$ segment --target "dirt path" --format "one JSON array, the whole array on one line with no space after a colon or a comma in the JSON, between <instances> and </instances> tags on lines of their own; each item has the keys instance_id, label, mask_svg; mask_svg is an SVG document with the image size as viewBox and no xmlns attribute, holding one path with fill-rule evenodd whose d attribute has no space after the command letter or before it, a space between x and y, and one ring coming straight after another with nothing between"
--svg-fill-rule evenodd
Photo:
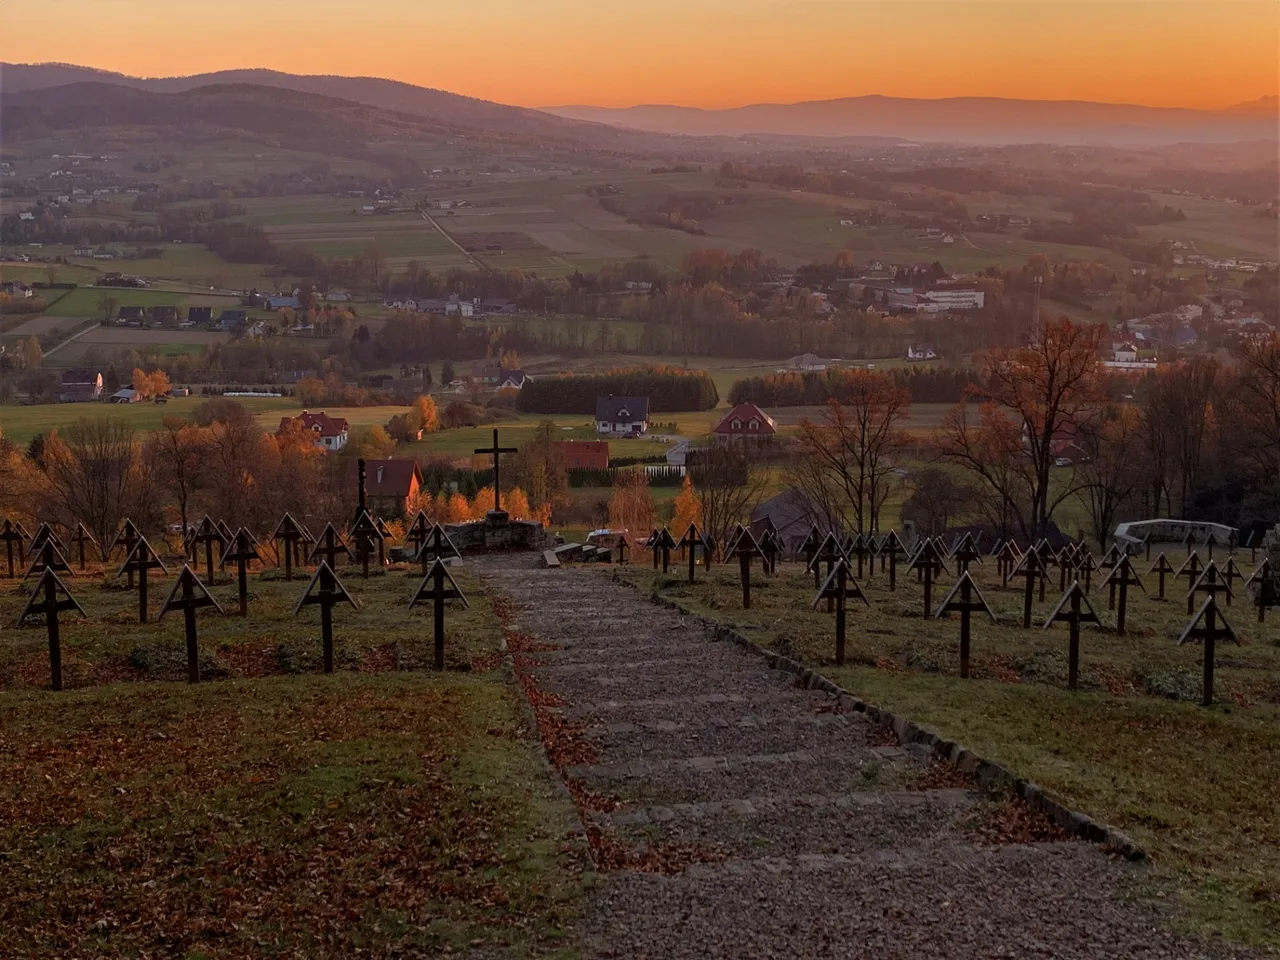
<instances>
[{"instance_id":1,"label":"dirt path","mask_svg":"<svg viewBox=\"0 0 1280 960\"><path fill-rule=\"evenodd\" d=\"M603 881L591 895L584 920L584 951L590 957L780 957L973 958L977 957L1184 958L1234 955L1175 937L1153 911L1125 897L1125 883L1143 869L1115 861L1094 845L1056 839L1049 825L1016 806L986 800L951 770L892 744L860 714L840 715L829 695L805 690L735 646L712 642L695 622L647 601L600 570L534 570L531 565L481 561L481 574L506 621L519 676L535 708L551 757L578 804Z\"/></svg>"}]
</instances>

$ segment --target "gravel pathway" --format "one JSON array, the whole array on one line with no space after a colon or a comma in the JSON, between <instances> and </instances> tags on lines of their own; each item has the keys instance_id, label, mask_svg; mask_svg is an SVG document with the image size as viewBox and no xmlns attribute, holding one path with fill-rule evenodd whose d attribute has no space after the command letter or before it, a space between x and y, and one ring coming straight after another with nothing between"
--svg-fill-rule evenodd
<instances>
[{"instance_id":1,"label":"gravel pathway","mask_svg":"<svg viewBox=\"0 0 1280 960\"><path fill-rule=\"evenodd\" d=\"M733 645L712 642L691 620L652 604L597 569L538 569L506 560L476 564L488 590L510 603L510 629L541 648L518 654L517 665L542 698L551 697L549 714L571 727L582 754L559 769L566 781L599 799L579 810L597 846L602 835L641 865L651 853L663 869L608 869L589 897L582 930L585 955L602 958L1060 958L1210 958L1248 956L1224 945L1176 937L1153 909L1126 897L1126 881L1144 869L1111 859L1093 845L1075 841L1016 843L992 841L996 803L943 777L928 758L886 743L883 731L860 714L836 714L830 696L794 687L794 681Z\"/></svg>"}]
</instances>

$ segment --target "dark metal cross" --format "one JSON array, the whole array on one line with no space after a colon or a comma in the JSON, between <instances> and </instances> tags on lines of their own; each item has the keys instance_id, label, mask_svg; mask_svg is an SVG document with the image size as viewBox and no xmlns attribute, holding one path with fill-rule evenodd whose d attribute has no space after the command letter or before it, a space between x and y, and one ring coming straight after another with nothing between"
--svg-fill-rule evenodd
<instances>
[{"instance_id":1,"label":"dark metal cross","mask_svg":"<svg viewBox=\"0 0 1280 960\"><path fill-rule=\"evenodd\" d=\"M1126 554L1111 571L1105 582L1112 590L1112 597L1118 589L1118 604L1115 608L1117 616L1117 635L1124 636L1128 591L1128 586L1136 586L1145 593L1145 588L1132 565L1131 558Z\"/></svg>"},{"instance_id":2,"label":"dark metal cross","mask_svg":"<svg viewBox=\"0 0 1280 960\"><path fill-rule=\"evenodd\" d=\"M353 554L331 522L325 527L310 553L309 559L313 561L318 557L322 557L331 570L336 569L336 559L340 554L350 561Z\"/></svg>"},{"instance_id":3,"label":"dark metal cross","mask_svg":"<svg viewBox=\"0 0 1280 960\"><path fill-rule=\"evenodd\" d=\"M30 617L39 614L45 614L48 638L52 689L60 692L63 687L62 681L59 612L63 610L75 610L83 617L88 617L52 567L46 567L17 621L19 627Z\"/></svg>"},{"instance_id":4,"label":"dark metal cross","mask_svg":"<svg viewBox=\"0 0 1280 960\"><path fill-rule=\"evenodd\" d=\"M1023 629L1030 629L1032 620L1032 612L1036 582L1038 577L1042 591L1047 572L1040 555L1035 549L1028 549L1012 572L1016 574L1021 573L1025 577L1023 597Z\"/></svg>"},{"instance_id":5,"label":"dark metal cross","mask_svg":"<svg viewBox=\"0 0 1280 960\"><path fill-rule=\"evenodd\" d=\"M896 592L896 573L897 561L900 554L905 554L905 547L895 530L890 530L881 541L879 550L881 559L881 568L884 569L884 563L887 553L889 580L889 588L891 592Z\"/></svg>"},{"instance_id":6,"label":"dark metal cross","mask_svg":"<svg viewBox=\"0 0 1280 960\"><path fill-rule=\"evenodd\" d=\"M225 537L219 528L209 516L205 514L192 537L192 544L204 544L207 574L207 579L210 584L215 583L215 570L213 556L213 545L217 543L221 552L225 546Z\"/></svg>"},{"instance_id":7,"label":"dark metal cross","mask_svg":"<svg viewBox=\"0 0 1280 960\"><path fill-rule=\"evenodd\" d=\"M1158 575L1158 599L1165 600L1166 577L1172 574L1176 575L1176 570L1167 558L1164 552L1160 552L1155 562L1148 573Z\"/></svg>"},{"instance_id":8,"label":"dark metal cross","mask_svg":"<svg viewBox=\"0 0 1280 960\"><path fill-rule=\"evenodd\" d=\"M1264 623L1267 608L1275 604L1277 599L1276 578L1269 559L1265 557L1246 582L1246 588L1257 584L1256 603L1258 610L1258 623Z\"/></svg>"},{"instance_id":9,"label":"dark metal cross","mask_svg":"<svg viewBox=\"0 0 1280 960\"><path fill-rule=\"evenodd\" d=\"M1187 596L1188 616L1194 612L1194 604L1196 596L1202 592L1216 598L1220 594L1225 594L1229 606L1234 593L1230 580L1221 577L1221 572L1214 560L1209 560L1205 567L1190 588Z\"/></svg>"},{"instance_id":10,"label":"dark metal cross","mask_svg":"<svg viewBox=\"0 0 1280 960\"><path fill-rule=\"evenodd\" d=\"M961 573L956 583L933 615L936 620L946 613L961 613L960 634L960 676L967 679L969 675L971 637L971 616L973 612L985 612L994 624L995 618L969 573L966 571Z\"/></svg>"},{"instance_id":11,"label":"dark metal cross","mask_svg":"<svg viewBox=\"0 0 1280 960\"><path fill-rule=\"evenodd\" d=\"M494 512L500 512L500 458L502 453L516 453L518 448L503 448L499 446L498 429L493 428L493 442L491 447L474 449L476 454L492 454L494 463Z\"/></svg>"},{"instance_id":12,"label":"dark metal cross","mask_svg":"<svg viewBox=\"0 0 1280 960\"><path fill-rule=\"evenodd\" d=\"M274 531L272 537L276 544L277 559L283 561L286 581L291 581L294 555L300 542L306 538L301 526L287 511ZM281 553L281 544L283 544L283 553Z\"/></svg>"},{"instance_id":13,"label":"dark metal cross","mask_svg":"<svg viewBox=\"0 0 1280 960\"><path fill-rule=\"evenodd\" d=\"M1078 681L1080 632L1081 624L1086 623L1100 625L1100 621L1078 579L1072 583L1055 608L1046 619L1045 629L1051 627L1055 622L1064 621L1069 624L1069 658L1068 687L1072 690L1077 689Z\"/></svg>"},{"instance_id":14,"label":"dark metal cross","mask_svg":"<svg viewBox=\"0 0 1280 960\"><path fill-rule=\"evenodd\" d=\"M452 599L460 599L464 607L469 607L468 601L452 577L441 558L437 557L432 563L410 601L410 610L421 601L433 600L433 623L434 663L437 670L444 670L444 649L445 631L444 610L446 601Z\"/></svg>"},{"instance_id":15,"label":"dark metal cross","mask_svg":"<svg viewBox=\"0 0 1280 960\"><path fill-rule=\"evenodd\" d=\"M959 572L967 572L971 563L976 562L981 563L981 552L971 535L966 533L960 542L953 551L951 557L957 561Z\"/></svg>"},{"instance_id":16,"label":"dark metal cross","mask_svg":"<svg viewBox=\"0 0 1280 960\"><path fill-rule=\"evenodd\" d=\"M924 616L927 618L932 615L932 600L934 581L938 573L947 571L947 567L940 548L935 540L928 540L921 547L912 561L911 567L921 573L923 584L923 598Z\"/></svg>"},{"instance_id":17,"label":"dark metal cross","mask_svg":"<svg viewBox=\"0 0 1280 960\"><path fill-rule=\"evenodd\" d=\"M193 684L199 682L198 646L196 611L200 607L212 606L221 614L223 609L188 564L184 563L183 568L168 596L163 603L157 616L157 623L172 609L183 609L184 626L188 667L188 681Z\"/></svg>"},{"instance_id":18,"label":"dark metal cross","mask_svg":"<svg viewBox=\"0 0 1280 960\"><path fill-rule=\"evenodd\" d=\"M763 552L749 529L739 525L726 550L726 556L733 556L739 560L743 602L743 609L750 609L750 568L752 557L759 557L763 559Z\"/></svg>"},{"instance_id":19,"label":"dark metal cross","mask_svg":"<svg viewBox=\"0 0 1280 960\"><path fill-rule=\"evenodd\" d=\"M40 551L46 542L52 542L60 554L65 555L66 551L65 545L57 536L51 525L47 523L41 523L27 548L29 555L33 555Z\"/></svg>"},{"instance_id":20,"label":"dark metal cross","mask_svg":"<svg viewBox=\"0 0 1280 960\"><path fill-rule=\"evenodd\" d=\"M437 523L431 525L429 533L424 536L423 542L417 553L417 559L421 562L424 577L429 571L429 563L432 559L461 558L461 553L441 525Z\"/></svg>"},{"instance_id":21,"label":"dark metal cross","mask_svg":"<svg viewBox=\"0 0 1280 960\"><path fill-rule=\"evenodd\" d=\"M382 533L377 521L366 511L361 511L349 530L349 537L356 545L357 554L362 564L362 577L368 580L370 559L375 541L379 543L379 551L381 551Z\"/></svg>"},{"instance_id":22,"label":"dark metal cross","mask_svg":"<svg viewBox=\"0 0 1280 960\"><path fill-rule=\"evenodd\" d=\"M653 569L658 570L660 561L663 574L669 572L670 551L677 546L676 540L664 525L662 528L653 530L650 537L650 544L653 554Z\"/></svg>"},{"instance_id":23,"label":"dark metal cross","mask_svg":"<svg viewBox=\"0 0 1280 960\"><path fill-rule=\"evenodd\" d=\"M1010 540L1004 543L996 556L999 570L1002 580L1002 588L1007 588L1009 579L1021 559L1022 555L1014 541Z\"/></svg>"},{"instance_id":24,"label":"dark metal cross","mask_svg":"<svg viewBox=\"0 0 1280 960\"><path fill-rule=\"evenodd\" d=\"M235 563L237 567L239 613L240 617L247 617L247 602L248 598L247 581L248 565L254 561L261 561L251 533L243 527L233 535L229 548L223 553L222 564Z\"/></svg>"},{"instance_id":25,"label":"dark metal cross","mask_svg":"<svg viewBox=\"0 0 1280 960\"><path fill-rule=\"evenodd\" d=\"M319 605L321 609L321 624L324 673L333 673L333 642L332 613L333 607L340 603L349 603L357 612L360 608L356 600L351 596L327 562L322 560L306 591L295 606L294 615L298 615L304 605Z\"/></svg>"},{"instance_id":26,"label":"dark metal cross","mask_svg":"<svg viewBox=\"0 0 1280 960\"><path fill-rule=\"evenodd\" d=\"M835 661L837 666L841 666L845 663L846 640L846 600L852 598L861 601L870 608L869 602L855 579L851 577L847 560L842 558L835 562L832 572L821 586L811 602L811 609L815 609L822 599L834 599L836 619L836 642Z\"/></svg>"},{"instance_id":27,"label":"dark metal cross","mask_svg":"<svg viewBox=\"0 0 1280 960\"><path fill-rule=\"evenodd\" d=\"M694 585L697 557L697 548L701 547L706 550L705 542L695 523L690 524L677 546L687 551L688 569L688 582Z\"/></svg>"},{"instance_id":28,"label":"dark metal cross","mask_svg":"<svg viewBox=\"0 0 1280 960\"><path fill-rule=\"evenodd\" d=\"M70 566L60 551L54 539L46 538L35 555L23 579L24 581L36 574L40 574L47 569L52 569L58 573L70 573Z\"/></svg>"}]
</instances>

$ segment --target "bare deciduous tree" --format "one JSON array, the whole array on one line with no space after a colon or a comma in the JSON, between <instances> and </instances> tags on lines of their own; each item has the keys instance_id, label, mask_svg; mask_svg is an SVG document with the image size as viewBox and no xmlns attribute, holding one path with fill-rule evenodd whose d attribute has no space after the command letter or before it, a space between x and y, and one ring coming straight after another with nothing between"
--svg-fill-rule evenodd
<instances>
[{"instance_id":1,"label":"bare deciduous tree","mask_svg":"<svg viewBox=\"0 0 1280 960\"><path fill-rule=\"evenodd\" d=\"M751 464L746 452L726 443L718 443L713 440L706 448L697 451L695 464L691 469L693 486L703 524L703 532L714 539L718 552L722 552L733 529L738 524L748 522L750 513L759 502L764 486L764 473L751 470Z\"/></svg>"},{"instance_id":2,"label":"bare deciduous tree","mask_svg":"<svg viewBox=\"0 0 1280 960\"><path fill-rule=\"evenodd\" d=\"M80 418L64 430L51 432L46 439L43 455L47 482L43 492L47 511L67 525L82 522L102 544L111 542L124 518L132 515L141 501L140 445L132 425L127 420L117 417Z\"/></svg>"}]
</instances>

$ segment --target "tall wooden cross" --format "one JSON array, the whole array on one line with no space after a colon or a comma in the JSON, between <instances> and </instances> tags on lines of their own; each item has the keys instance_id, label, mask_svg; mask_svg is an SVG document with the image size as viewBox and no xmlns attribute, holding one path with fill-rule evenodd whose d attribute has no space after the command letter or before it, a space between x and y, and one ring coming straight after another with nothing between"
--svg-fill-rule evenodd
<instances>
[{"instance_id":1,"label":"tall wooden cross","mask_svg":"<svg viewBox=\"0 0 1280 960\"><path fill-rule=\"evenodd\" d=\"M836 665L841 666L845 661L846 639L846 600L850 598L862 601L866 606L870 606L869 602L857 582L850 574L848 561L842 558L835 562L832 572L818 590L811 603L811 608L815 609L820 601L825 598L835 601L836 625L836 646L835 659Z\"/></svg>"},{"instance_id":2,"label":"tall wooden cross","mask_svg":"<svg viewBox=\"0 0 1280 960\"><path fill-rule=\"evenodd\" d=\"M140 536L134 543L116 576L126 572L130 574L136 573L138 577L139 623L145 624L148 619L148 570L158 569L163 573L168 573L163 563L144 537Z\"/></svg>"},{"instance_id":3,"label":"tall wooden cross","mask_svg":"<svg viewBox=\"0 0 1280 960\"><path fill-rule=\"evenodd\" d=\"M1239 644L1234 631L1218 609L1216 597L1211 594L1179 637L1178 644L1180 646L1191 640L1200 639L1203 643L1204 656L1203 663L1203 688L1202 705L1211 706L1213 702L1213 690L1216 640L1226 639Z\"/></svg>"},{"instance_id":4,"label":"tall wooden cross","mask_svg":"<svg viewBox=\"0 0 1280 960\"><path fill-rule=\"evenodd\" d=\"M7 577L11 580L15 575L15 544L17 547L17 553L20 558L25 553L24 546L25 542L28 538L20 523L6 518L0 526L0 538L5 544L8 570Z\"/></svg>"},{"instance_id":5,"label":"tall wooden cross","mask_svg":"<svg viewBox=\"0 0 1280 960\"><path fill-rule=\"evenodd\" d=\"M333 642L332 613L333 607L340 603L349 603L356 611L360 609L358 602L351 596L327 562L321 562L306 591L295 606L294 615L297 616L305 605L319 605L321 609L321 626L324 673L333 673Z\"/></svg>"},{"instance_id":6,"label":"tall wooden cross","mask_svg":"<svg viewBox=\"0 0 1280 960\"><path fill-rule=\"evenodd\" d=\"M516 448L503 448L499 446L498 429L494 427L492 446L485 448L478 448L473 451L478 454L492 454L494 464L494 512L501 512L500 501L500 458L502 454L518 452Z\"/></svg>"},{"instance_id":7,"label":"tall wooden cross","mask_svg":"<svg viewBox=\"0 0 1280 960\"><path fill-rule=\"evenodd\" d=\"M969 573L966 571L961 573L956 583L933 615L936 620L946 613L959 613L961 617L960 632L960 677L968 678L969 672L971 637L971 615L975 612L986 612L992 623L996 623L994 615L985 601Z\"/></svg>"},{"instance_id":8,"label":"tall wooden cross","mask_svg":"<svg viewBox=\"0 0 1280 960\"><path fill-rule=\"evenodd\" d=\"M52 689L59 692L63 689L61 659L59 611L75 609L82 617L88 617L52 567L46 567L16 623L20 626L30 617L39 614L45 614L48 638Z\"/></svg>"},{"instance_id":9,"label":"tall wooden cross","mask_svg":"<svg viewBox=\"0 0 1280 960\"><path fill-rule=\"evenodd\" d=\"M1045 629L1051 627L1055 622L1064 621L1069 624L1069 642L1068 687L1072 690L1077 689L1078 680L1080 628L1085 623L1100 625L1100 621L1078 579L1072 583L1055 608L1046 619Z\"/></svg>"},{"instance_id":10,"label":"tall wooden cross","mask_svg":"<svg viewBox=\"0 0 1280 960\"><path fill-rule=\"evenodd\" d=\"M434 663L437 670L444 670L444 649L445 631L444 610L446 601L452 599L460 599L464 607L470 607L467 599L452 577L441 558L437 557L432 563L409 603L410 610L421 601L429 600L433 601L433 623Z\"/></svg>"},{"instance_id":11,"label":"tall wooden cross","mask_svg":"<svg viewBox=\"0 0 1280 960\"><path fill-rule=\"evenodd\" d=\"M158 613L157 623L172 609L183 609L184 627L188 668L188 683L199 683L198 645L196 609L212 605L220 614L224 611L188 564L184 563L182 571Z\"/></svg>"}]
</instances>

